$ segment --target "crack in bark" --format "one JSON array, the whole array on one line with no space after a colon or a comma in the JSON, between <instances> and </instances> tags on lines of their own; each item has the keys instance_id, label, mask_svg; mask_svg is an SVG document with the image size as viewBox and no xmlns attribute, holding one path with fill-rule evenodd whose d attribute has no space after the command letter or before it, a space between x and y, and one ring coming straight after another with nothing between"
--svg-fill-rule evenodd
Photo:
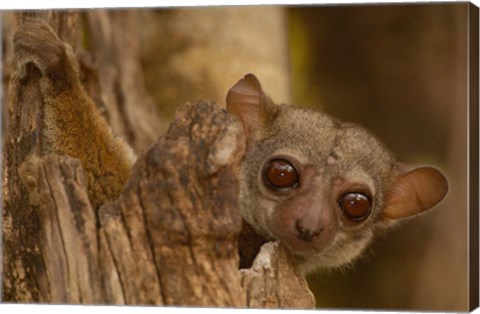
<instances>
[{"instance_id":1,"label":"crack in bark","mask_svg":"<svg viewBox=\"0 0 480 314\"><path fill-rule=\"evenodd\" d=\"M52 197L52 205L54 206L53 210L54 216L58 229L62 245L63 258L65 265L66 269L67 279L68 284L70 284L71 279L72 279L70 275L70 267L68 259L64 236L58 212L59 210L57 202L56 197ZM50 192L50 195L55 195L55 193L54 193L51 185L46 174L47 173L45 163L41 163L41 168L43 172L43 176ZM67 299L71 298L67 295Z\"/></svg>"},{"instance_id":2,"label":"crack in bark","mask_svg":"<svg viewBox=\"0 0 480 314\"><path fill-rule=\"evenodd\" d=\"M196 260L195 255L192 249L193 242L193 238L189 229L189 225L185 215L183 214L181 210L178 209L174 206L176 202L175 201L176 198L170 193L172 193L171 189L166 188L164 193L167 197L171 205L172 210L174 210L181 218L183 223L184 229L187 235L189 245L187 245L189 250L192 262L195 267L194 268L195 273L198 275L198 265ZM163 177L164 178L168 177L168 173L167 172L166 167L161 167L160 170ZM179 170L180 173L183 170Z\"/></svg>"},{"instance_id":3,"label":"crack in bark","mask_svg":"<svg viewBox=\"0 0 480 314\"><path fill-rule=\"evenodd\" d=\"M148 246L153 262L157 277L157 281L158 283L163 304L167 304L167 298L166 298L163 286L162 276L161 272L158 267L158 262L156 258L156 255L154 251L154 245L149 226L147 220L145 212L145 207L142 196L142 186L140 181L137 187L137 192L136 194L139 202L139 206L142 214L143 219L143 223L145 227L146 237L147 235Z\"/></svg>"},{"instance_id":4,"label":"crack in bark","mask_svg":"<svg viewBox=\"0 0 480 314\"><path fill-rule=\"evenodd\" d=\"M107 235L105 236L106 240L108 249L108 253L112 258L112 260L114 264L114 269L117 274L118 279L119 283L122 293L122 298L127 305L128 303L128 295L125 290L121 272L119 270L118 262L113 251L111 246L110 237Z\"/></svg>"}]
</instances>

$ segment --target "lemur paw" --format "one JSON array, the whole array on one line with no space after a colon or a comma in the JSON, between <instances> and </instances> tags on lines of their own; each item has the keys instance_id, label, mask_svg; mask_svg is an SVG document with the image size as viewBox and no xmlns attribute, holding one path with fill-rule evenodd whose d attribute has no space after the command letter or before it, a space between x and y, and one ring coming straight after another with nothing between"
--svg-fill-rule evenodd
<instances>
[{"instance_id":1,"label":"lemur paw","mask_svg":"<svg viewBox=\"0 0 480 314\"><path fill-rule=\"evenodd\" d=\"M24 22L14 36L14 66L21 79L26 76L26 65L32 63L35 67L39 69L43 76L51 76L62 70L62 63L66 60L68 47L60 39L46 21L39 19L31 19Z\"/></svg>"}]
</instances>

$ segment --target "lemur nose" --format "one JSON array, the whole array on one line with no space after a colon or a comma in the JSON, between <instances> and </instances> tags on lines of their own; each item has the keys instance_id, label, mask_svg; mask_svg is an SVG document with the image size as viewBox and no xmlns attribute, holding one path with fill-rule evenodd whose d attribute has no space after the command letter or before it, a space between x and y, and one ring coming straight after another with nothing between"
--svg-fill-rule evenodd
<instances>
[{"instance_id":1,"label":"lemur nose","mask_svg":"<svg viewBox=\"0 0 480 314\"><path fill-rule=\"evenodd\" d=\"M306 242L310 242L322 232L322 228L319 228L315 229L303 226L301 222L297 220L296 227L296 228L299 232L297 236L300 239Z\"/></svg>"}]
</instances>

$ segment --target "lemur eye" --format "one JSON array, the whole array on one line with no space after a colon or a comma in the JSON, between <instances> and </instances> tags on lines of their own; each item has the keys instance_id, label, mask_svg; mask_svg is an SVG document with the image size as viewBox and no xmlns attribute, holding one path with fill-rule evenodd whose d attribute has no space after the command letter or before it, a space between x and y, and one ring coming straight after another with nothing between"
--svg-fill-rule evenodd
<instances>
[{"instance_id":1,"label":"lemur eye","mask_svg":"<svg viewBox=\"0 0 480 314\"><path fill-rule=\"evenodd\" d=\"M341 208L344 212L351 220L356 221L360 221L366 218L370 214L371 210L371 203L370 199L367 195L360 193L347 193L340 197L338 201Z\"/></svg>"},{"instance_id":2,"label":"lemur eye","mask_svg":"<svg viewBox=\"0 0 480 314\"><path fill-rule=\"evenodd\" d=\"M288 161L284 159L273 159L266 163L263 170L263 178L266 184L270 187L274 189L280 189L295 188L299 186L299 175L295 167Z\"/></svg>"}]
</instances>

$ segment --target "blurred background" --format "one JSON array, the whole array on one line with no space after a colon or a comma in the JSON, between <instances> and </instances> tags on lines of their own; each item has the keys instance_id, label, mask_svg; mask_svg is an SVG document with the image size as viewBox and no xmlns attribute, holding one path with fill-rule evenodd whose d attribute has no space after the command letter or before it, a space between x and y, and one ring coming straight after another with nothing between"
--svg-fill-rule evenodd
<instances>
[{"instance_id":1,"label":"blurred background","mask_svg":"<svg viewBox=\"0 0 480 314\"><path fill-rule=\"evenodd\" d=\"M345 120L358 123L374 132L403 162L415 164L432 164L443 170L449 178L450 191L446 200L432 212L404 224L376 242L363 258L352 269L311 275L308 279L320 308L464 311L468 307L467 206L467 85L468 3L443 3L437 4L356 5L270 7L204 8L155 11L151 18L152 31L144 31L145 46L155 45L154 49L144 48L143 60L147 89L158 104L180 103L197 98L212 99L222 102L227 89L246 73L256 73L267 92L277 102L288 102L317 108ZM160 114L169 118L173 109L159 106ZM182 82L185 92L178 88L178 82Z\"/></svg>"},{"instance_id":2,"label":"blurred background","mask_svg":"<svg viewBox=\"0 0 480 314\"><path fill-rule=\"evenodd\" d=\"M429 4L291 6L287 7L271 6L224 7L133 10L82 10L76 50L82 58L82 71L85 75L85 85L117 135L124 136L139 153L156 137L167 129L177 107L185 102L199 99L214 100L223 104L228 89L248 72L256 73L266 92L278 103L284 102L317 108L342 119L360 124L374 132L404 163L431 164L440 168L449 178L450 190L446 200L432 212L406 223L375 242L369 251L351 269L313 274L308 279L319 308L466 311L468 307L468 258L467 151L468 129L467 103L468 3L433 3ZM4 84L8 84L10 72L11 36L17 26L13 14L3 14ZM141 109L145 102L154 107L154 114L147 114ZM3 129L8 128L8 109L3 105L4 117ZM98 75L87 75L93 68L98 68Z\"/></svg>"}]
</instances>

